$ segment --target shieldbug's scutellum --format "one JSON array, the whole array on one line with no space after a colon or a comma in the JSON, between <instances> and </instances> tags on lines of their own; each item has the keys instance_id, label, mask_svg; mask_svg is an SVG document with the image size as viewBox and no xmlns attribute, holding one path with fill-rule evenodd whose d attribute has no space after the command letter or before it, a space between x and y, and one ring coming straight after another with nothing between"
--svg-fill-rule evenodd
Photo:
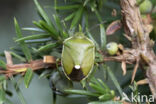
<instances>
[{"instance_id":1,"label":"shieldbug's scutellum","mask_svg":"<svg viewBox=\"0 0 156 104\"><path fill-rule=\"evenodd\" d=\"M62 54L61 65L62 63L63 70L68 79L72 80L73 81L80 81L88 77L92 70L94 65L95 53L95 46L92 40L88 39L82 32L79 32L74 35L75 36L70 37L65 40L64 39L63 46Z\"/></svg>"}]
</instances>

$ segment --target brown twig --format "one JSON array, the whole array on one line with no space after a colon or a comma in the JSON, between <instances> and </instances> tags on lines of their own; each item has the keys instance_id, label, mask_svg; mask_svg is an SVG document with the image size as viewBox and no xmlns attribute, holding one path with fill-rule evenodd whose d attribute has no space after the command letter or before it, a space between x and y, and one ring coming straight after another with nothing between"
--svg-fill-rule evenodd
<instances>
[{"instance_id":1,"label":"brown twig","mask_svg":"<svg viewBox=\"0 0 156 104\"><path fill-rule=\"evenodd\" d=\"M17 64L13 64L12 57L10 53L11 52L5 51L5 55L7 63L6 66L7 69L5 70L0 70L0 74L5 74L7 78L8 77L12 75L15 75L16 74L25 72L27 69L27 68L31 68L33 71L38 70L44 69L45 68L56 67L55 65L56 63L55 58L51 56L49 57L50 56L45 56L44 59L45 60L40 59L32 61L29 63ZM48 57L48 59L46 58Z\"/></svg>"},{"instance_id":2,"label":"brown twig","mask_svg":"<svg viewBox=\"0 0 156 104\"><path fill-rule=\"evenodd\" d=\"M6 63L9 65L13 65L12 57L10 53L11 52L5 51L4 51L6 59Z\"/></svg>"},{"instance_id":3,"label":"brown twig","mask_svg":"<svg viewBox=\"0 0 156 104\"><path fill-rule=\"evenodd\" d=\"M135 78L136 73L139 66L139 59L137 59L136 64L134 68L132 76L131 82L132 84Z\"/></svg>"},{"instance_id":4,"label":"brown twig","mask_svg":"<svg viewBox=\"0 0 156 104\"><path fill-rule=\"evenodd\" d=\"M149 82L147 78L142 80L137 81L137 85L140 85L149 84Z\"/></svg>"},{"instance_id":5,"label":"brown twig","mask_svg":"<svg viewBox=\"0 0 156 104\"><path fill-rule=\"evenodd\" d=\"M127 72L126 63L125 61L122 61L121 66L123 72L123 76L126 75Z\"/></svg>"}]
</instances>

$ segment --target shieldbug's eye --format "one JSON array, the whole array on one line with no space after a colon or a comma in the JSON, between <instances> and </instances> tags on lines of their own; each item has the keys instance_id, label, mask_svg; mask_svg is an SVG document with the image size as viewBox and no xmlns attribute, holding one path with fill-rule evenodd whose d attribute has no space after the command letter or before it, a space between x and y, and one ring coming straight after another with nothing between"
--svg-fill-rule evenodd
<instances>
[{"instance_id":1,"label":"shieldbug's eye","mask_svg":"<svg viewBox=\"0 0 156 104\"><path fill-rule=\"evenodd\" d=\"M85 36L84 35L83 33L79 32L72 37L70 37L65 40L64 41L62 52L62 57L61 62L63 69L64 72L68 79L75 81L80 81L88 77L91 72L93 68L95 55L95 46L93 42Z\"/></svg>"}]
</instances>

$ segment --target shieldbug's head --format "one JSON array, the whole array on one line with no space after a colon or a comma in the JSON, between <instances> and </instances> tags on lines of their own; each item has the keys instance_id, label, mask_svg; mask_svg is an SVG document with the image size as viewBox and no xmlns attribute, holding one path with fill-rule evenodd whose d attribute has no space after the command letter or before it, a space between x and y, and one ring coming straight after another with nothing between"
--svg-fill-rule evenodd
<instances>
[{"instance_id":1,"label":"shieldbug's head","mask_svg":"<svg viewBox=\"0 0 156 104\"><path fill-rule=\"evenodd\" d=\"M79 32L74 35L75 36L70 37L65 40L64 39L62 53L61 65L62 63L63 70L68 79L72 80L73 81L80 81L88 77L91 72L93 68L95 56L95 46L92 40L88 39L82 32Z\"/></svg>"}]
</instances>

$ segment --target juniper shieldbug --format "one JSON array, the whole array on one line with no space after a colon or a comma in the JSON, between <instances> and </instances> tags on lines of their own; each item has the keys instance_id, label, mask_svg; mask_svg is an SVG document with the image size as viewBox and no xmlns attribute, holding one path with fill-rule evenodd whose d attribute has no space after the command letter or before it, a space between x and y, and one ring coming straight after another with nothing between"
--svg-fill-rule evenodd
<instances>
[{"instance_id":1,"label":"juniper shieldbug","mask_svg":"<svg viewBox=\"0 0 156 104\"><path fill-rule=\"evenodd\" d=\"M68 79L72 80L73 81L80 81L88 77L89 75L92 71L94 65L95 53L95 46L92 40L91 40L85 36L82 32L77 32L79 33L75 33L75 35L64 40L63 44L62 55L61 62L63 69L64 72Z\"/></svg>"}]
</instances>

